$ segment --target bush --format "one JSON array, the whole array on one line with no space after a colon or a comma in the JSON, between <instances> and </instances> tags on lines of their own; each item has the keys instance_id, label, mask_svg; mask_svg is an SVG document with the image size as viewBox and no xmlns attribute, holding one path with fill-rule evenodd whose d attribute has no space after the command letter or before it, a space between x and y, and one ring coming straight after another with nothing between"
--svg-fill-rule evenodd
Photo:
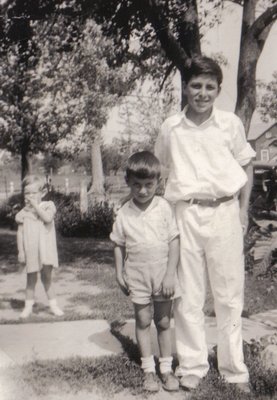
<instances>
[{"instance_id":1,"label":"bush","mask_svg":"<svg viewBox=\"0 0 277 400\"><path fill-rule=\"evenodd\" d=\"M17 213L23 206L23 198L20 192L20 194L19 194L15 194L8 198L6 201L1 204L0 209L0 225L3 229L4 228L16 229L17 225L15 221L15 216Z\"/></svg>"},{"instance_id":2,"label":"bush","mask_svg":"<svg viewBox=\"0 0 277 400\"><path fill-rule=\"evenodd\" d=\"M108 237L112 229L114 211L113 213L113 207L106 201L94 204L89 206L88 211L83 215L80 210L79 196L74 194L72 195L62 195L53 193L48 196L49 199L53 200L57 208L56 223L57 231L66 237L83 237L106 238Z\"/></svg>"},{"instance_id":3,"label":"bush","mask_svg":"<svg viewBox=\"0 0 277 400\"><path fill-rule=\"evenodd\" d=\"M43 199L47 201L52 200L57 208L57 212L55 220L57 231L62 235L68 237L84 237L107 238L112 229L113 219L114 214L113 207L106 201L97 203L90 205L88 211L83 215L81 214L80 209L79 194L75 193L67 195L59 192L51 191ZM23 207L22 195L14 195L5 202L0 209L0 226L16 229L15 216L18 211Z\"/></svg>"}]
</instances>

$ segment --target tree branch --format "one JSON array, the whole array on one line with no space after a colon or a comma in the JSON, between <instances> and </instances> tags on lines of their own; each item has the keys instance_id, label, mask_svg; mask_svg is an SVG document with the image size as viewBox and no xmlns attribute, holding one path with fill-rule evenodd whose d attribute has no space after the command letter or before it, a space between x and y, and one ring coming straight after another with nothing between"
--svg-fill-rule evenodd
<instances>
[{"instance_id":1,"label":"tree branch","mask_svg":"<svg viewBox=\"0 0 277 400\"><path fill-rule=\"evenodd\" d=\"M249 31L249 34L258 39L258 37L262 34L264 30L270 26L273 22L277 20L277 4L267 9L264 13L260 15L252 25Z\"/></svg>"},{"instance_id":2,"label":"tree branch","mask_svg":"<svg viewBox=\"0 0 277 400\"><path fill-rule=\"evenodd\" d=\"M159 6L156 0L144 0L145 6L144 6L148 11L148 17L149 21L153 27L159 41L169 60L180 70L182 69L185 62L189 57L186 52L170 32L168 25L165 25L165 21L162 19Z\"/></svg>"}]
</instances>

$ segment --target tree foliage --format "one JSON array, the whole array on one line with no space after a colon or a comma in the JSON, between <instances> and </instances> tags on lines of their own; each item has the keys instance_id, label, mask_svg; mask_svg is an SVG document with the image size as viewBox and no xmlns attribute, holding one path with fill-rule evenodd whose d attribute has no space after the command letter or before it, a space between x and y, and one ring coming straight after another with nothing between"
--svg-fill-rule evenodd
<instances>
[{"instance_id":1,"label":"tree foliage","mask_svg":"<svg viewBox=\"0 0 277 400\"><path fill-rule=\"evenodd\" d=\"M260 113L264 121L267 122L270 120L277 121L277 72L276 70L273 74L273 80L266 84L265 83L261 84L261 88L263 92L263 94L260 99L258 106L258 110Z\"/></svg>"},{"instance_id":2,"label":"tree foliage","mask_svg":"<svg viewBox=\"0 0 277 400\"><path fill-rule=\"evenodd\" d=\"M111 42L103 38L99 28L92 20L87 20L83 25L77 20L71 22L63 16L56 16L50 20L34 21L30 24L32 31L32 40L27 48L23 49L20 41L7 45L3 41L2 56L0 60L0 80L1 88L0 109L1 113L0 126L0 147L22 156L22 176L28 171L28 155L43 151L64 150L75 151L81 147L81 143L86 142L105 124L109 110L132 83L127 68L110 68L107 61L112 50Z\"/></svg>"},{"instance_id":3,"label":"tree foliage","mask_svg":"<svg viewBox=\"0 0 277 400\"><path fill-rule=\"evenodd\" d=\"M154 81L149 87L146 95L141 91L131 97L128 97L121 107L120 117L124 128L121 134L122 137L125 141L126 152L130 154L135 148L140 150L145 149L153 151L155 141L160 130L161 125L166 117L178 111L179 106L176 100L174 89L170 82L166 82L162 91L160 91Z\"/></svg>"},{"instance_id":4,"label":"tree foliage","mask_svg":"<svg viewBox=\"0 0 277 400\"><path fill-rule=\"evenodd\" d=\"M84 20L94 17L106 36L110 37L113 42L113 49L109 62L111 68L131 61L137 75L150 73L154 79L159 79L162 84L172 71L179 70L183 86L184 80L184 73L183 66L193 55L201 53L201 34L218 20L214 11L224 6L226 0L98 0L7 0L6 6L11 16L39 19L49 19L49 15L66 15L72 20ZM256 105L256 87L255 83L257 63L272 25L277 18L277 5L275 0L233 0L232 2L242 7L242 25L238 71L237 84L238 93L237 97L236 112L241 118L247 131ZM12 19L9 40L16 40L20 25L24 25L26 31L30 36L29 26L25 20Z\"/></svg>"}]
</instances>

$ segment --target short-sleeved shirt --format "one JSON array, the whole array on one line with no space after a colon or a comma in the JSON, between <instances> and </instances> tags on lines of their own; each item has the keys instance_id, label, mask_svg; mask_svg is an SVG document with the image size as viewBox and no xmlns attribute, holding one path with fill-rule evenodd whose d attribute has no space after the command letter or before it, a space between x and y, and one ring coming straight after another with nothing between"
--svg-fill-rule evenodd
<instances>
[{"instance_id":1,"label":"short-sleeved shirt","mask_svg":"<svg viewBox=\"0 0 277 400\"><path fill-rule=\"evenodd\" d=\"M58 267L58 259L54 218L56 211L56 207L52 201L42 201L39 206L43 211L49 215L51 222L47 223L43 222L36 213L25 207L17 213L15 219L18 225L23 224L23 245L25 256L27 273L40 271L43 265L51 265L54 267Z\"/></svg>"},{"instance_id":2,"label":"short-sleeved shirt","mask_svg":"<svg viewBox=\"0 0 277 400\"><path fill-rule=\"evenodd\" d=\"M144 211L140 210L135 204L132 199L127 202L119 210L114 224L112 233L110 235L110 239L118 245L125 247L127 254L137 253L138 249L152 248L156 246L167 249L167 253L169 244L175 237L179 235L173 210L170 204L165 199L155 195L152 201L148 208ZM145 256L147 259L147 251Z\"/></svg>"},{"instance_id":3,"label":"short-sleeved shirt","mask_svg":"<svg viewBox=\"0 0 277 400\"><path fill-rule=\"evenodd\" d=\"M168 263L169 243L179 235L173 210L169 203L161 197L155 196L148 208L144 211L140 210L132 200L128 201L118 212L116 220L113 226L113 230L110 236L111 240L120 246L124 246L126 250L126 256L124 270L125 279L129 288L132 301L139 304L148 304L152 297L156 301L164 301L162 294L162 282L166 272ZM174 298L179 296L179 288L176 273L175 278L175 291Z\"/></svg>"},{"instance_id":4,"label":"short-sleeved shirt","mask_svg":"<svg viewBox=\"0 0 277 400\"><path fill-rule=\"evenodd\" d=\"M110 236L111 240L120 246L125 246L127 255L128 262L138 264L163 262L167 263L169 244L175 237L179 235L173 210L169 203L163 198L155 195L152 201L148 208L144 211L140 210L131 199L120 208L113 226L113 230Z\"/></svg>"},{"instance_id":5,"label":"short-sleeved shirt","mask_svg":"<svg viewBox=\"0 0 277 400\"><path fill-rule=\"evenodd\" d=\"M202 198L209 199L235 195L247 183L247 176L242 167L248 164L256 154L246 139L244 128L242 122L234 113L220 110L214 107L210 118L198 126L186 117L186 110L168 118L163 124L155 146L155 153L162 165L164 173L168 177L165 194L165 198L172 202L194 198Z\"/></svg>"}]
</instances>

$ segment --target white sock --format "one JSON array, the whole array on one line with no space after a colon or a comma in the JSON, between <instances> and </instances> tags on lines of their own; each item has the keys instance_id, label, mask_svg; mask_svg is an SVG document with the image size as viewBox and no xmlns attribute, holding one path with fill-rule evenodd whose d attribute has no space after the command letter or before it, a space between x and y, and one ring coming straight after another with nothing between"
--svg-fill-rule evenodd
<instances>
[{"instance_id":1,"label":"white sock","mask_svg":"<svg viewBox=\"0 0 277 400\"><path fill-rule=\"evenodd\" d=\"M173 357L171 356L169 357L161 357L159 358L159 362L160 372L163 374L167 373L172 371L172 363Z\"/></svg>"},{"instance_id":2,"label":"white sock","mask_svg":"<svg viewBox=\"0 0 277 400\"><path fill-rule=\"evenodd\" d=\"M25 305L23 310L20 316L23 318L27 318L32 312L32 310L34 303L34 299L26 299L25 301Z\"/></svg>"},{"instance_id":3,"label":"white sock","mask_svg":"<svg viewBox=\"0 0 277 400\"><path fill-rule=\"evenodd\" d=\"M34 299L26 299L25 302L25 308L32 308L34 304Z\"/></svg>"},{"instance_id":4,"label":"white sock","mask_svg":"<svg viewBox=\"0 0 277 400\"><path fill-rule=\"evenodd\" d=\"M49 305L51 310L56 316L60 316L64 315L64 313L59 307L57 303L57 301L54 297L54 299L49 299Z\"/></svg>"},{"instance_id":5,"label":"white sock","mask_svg":"<svg viewBox=\"0 0 277 400\"><path fill-rule=\"evenodd\" d=\"M152 355L148 357L141 357L141 367L145 373L147 373L151 372L156 373L155 366L154 356Z\"/></svg>"}]
</instances>

